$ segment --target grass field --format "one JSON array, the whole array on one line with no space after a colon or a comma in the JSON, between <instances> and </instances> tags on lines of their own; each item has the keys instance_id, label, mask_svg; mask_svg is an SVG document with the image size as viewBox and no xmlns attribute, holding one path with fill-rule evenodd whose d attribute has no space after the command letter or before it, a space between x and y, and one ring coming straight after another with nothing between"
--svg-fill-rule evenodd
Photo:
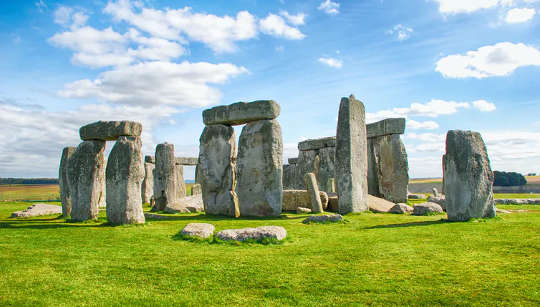
<instances>
[{"instance_id":1,"label":"grass field","mask_svg":"<svg viewBox=\"0 0 540 307\"><path fill-rule=\"evenodd\" d=\"M158 306L181 305L231 305L254 306L299 305L479 305L534 306L540 304L540 206L500 206L510 210L520 209L529 211L503 215L491 220L460 223L444 222L444 216L419 216L365 213L346 216L346 224L304 225L300 222L306 215L286 214L276 219L233 219L193 214L170 215L171 220L148 220L145 225L112 227L107 225L102 211L99 222L69 223L56 216L27 219L9 219L10 212L28 207L28 203L5 202L0 207L0 305L55 306L78 305L96 306L107 305L119 306L134 305ZM189 222L210 222L218 229L275 225L286 227L289 237L285 243L276 245L244 244L237 245L194 242L178 240L178 232Z\"/></svg>"}]
</instances>

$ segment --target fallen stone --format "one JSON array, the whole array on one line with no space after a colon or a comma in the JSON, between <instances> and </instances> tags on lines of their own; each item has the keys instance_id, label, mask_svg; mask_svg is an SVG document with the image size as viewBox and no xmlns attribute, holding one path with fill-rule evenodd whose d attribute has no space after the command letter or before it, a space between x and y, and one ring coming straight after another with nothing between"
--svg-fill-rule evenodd
<instances>
[{"instance_id":1,"label":"fallen stone","mask_svg":"<svg viewBox=\"0 0 540 307\"><path fill-rule=\"evenodd\" d=\"M413 212L414 208L406 204L402 203L398 203L391 208L389 212L392 213L400 214L411 213Z\"/></svg>"},{"instance_id":2,"label":"fallen stone","mask_svg":"<svg viewBox=\"0 0 540 307\"><path fill-rule=\"evenodd\" d=\"M147 162L144 163L145 176L142 183L142 188L141 192L142 202L145 203L150 203L154 192L154 174L155 164Z\"/></svg>"},{"instance_id":3,"label":"fallen stone","mask_svg":"<svg viewBox=\"0 0 540 307\"><path fill-rule=\"evenodd\" d=\"M330 215L329 214L325 215L317 215L311 216L303 220L302 223L306 224L313 223L332 223L341 222L343 221L343 217L339 214L334 214Z\"/></svg>"},{"instance_id":4,"label":"fallen stone","mask_svg":"<svg viewBox=\"0 0 540 307\"><path fill-rule=\"evenodd\" d=\"M65 218L71 215L72 203L71 194L69 185L68 174L68 162L71 157L76 150L76 147L65 147L62 152L62 154L59 169L59 177L60 197L62 205L62 213Z\"/></svg>"},{"instance_id":5,"label":"fallen stone","mask_svg":"<svg viewBox=\"0 0 540 307\"><path fill-rule=\"evenodd\" d=\"M429 201L427 202L431 202L439 204L443 209L444 211L446 206L445 201L446 203L445 197L444 195L440 195L437 197L429 195L427 200Z\"/></svg>"},{"instance_id":6,"label":"fallen stone","mask_svg":"<svg viewBox=\"0 0 540 307\"><path fill-rule=\"evenodd\" d=\"M408 199L424 199L426 198L424 194L409 194L407 195Z\"/></svg>"},{"instance_id":7,"label":"fallen stone","mask_svg":"<svg viewBox=\"0 0 540 307\"><path fill-rule=\"evenodd\" d=\"M120 136L113 147L109 155L106 170L106 181L107 201L106 212L109 223L114 224L137 224L144 223L145 219L142 204L141 189L144 176L144 165L142 151L142 143L140 137L136 137Z\"/></svg>"},{"instance_id":8,"label":"fallen stone","mask_svg":"<svg viewBox=\"0 0 540 307\"><path fill-rule=\"evenodd\" d=\"M315 174L311 173L306 173L305 176L306 187L311 199L311 208L312 212L317 213L323 212L322 202L321 201L320 194L316 178L315 179Z\"/></svg>"},{"instance_id":9,"label":"fallen stone","mask_svg":"<svg viewBox=\"0 0 540 307\"><path fill-rule=\"evenodd\" d=\"M283 168L282 167L283 144L280 124L275 120L262 120L260 121L248 123L242 130L239 140L238 156L236 162L236 171L237 179L236 192L241 216L279 216L282 211L282 196L283 192L282 181Z\"/></svg>"},{"instance_id":10,"label":"fallen stone","mask_svg":"<svg viewBox=\"0 0 540 307\"><path fill-rule=\"evenodd\" d=\"M340 105L338 118L335 154L335 178L339 201L339 212L342 214L365 211L369 209L367 203L368 188L367 181L367 144L365 118L365 109L363 103L356 100L352 94L349 98L342 98Z\"/></svg>"},{"instance_id":11,"label":"fallen stone","mask_svg":"<svg viewBox=\"0 0 540 307\"><path fill-rule=\"evenodd\" d=\"M177 202L181 193L181 183L178 182L178 169L175 163L174 148L173 144L164 143L156 145L155 158L156 162L154 172L154 193L153 193L155 204L152 210L155 211L163 211L169 204L173 204Z\"/></svg>"},{"instance_id":12,"label":"fallen stone","mask_svg":"<svg viewBox=\"0 0 540 307\"><path fill-rule=\"evenodd\" d=\"M200 212L204 211L204 207L202 194L196 194L198 195L187 196L183 198L179 199L174 203L169 204L164 210L165 212L170 213L193 213Z\"/></svg>"},{"instance_id":13,"label":"fallen stone","mask_svg":"<svg viewBox=\"0 0 540 307\"><path fill-rule=\"evenodd\" d=\"M493 193L493 187L494 177L485 145L480 134L472 131L451 130L447 132L446 143L446 151L443 170L444 176L445 206L449 221L464 221L474 218L487 218L496 216Z\"/></svg>"},{"instance_id":14,"label":"fallen stone","mask_svg":"<svg viewBox=\"0 0 540 307\"><path fill-rule=\"evenodd\" d=\"M435 203L425 202L427 203L423 203L414 205L413 210L413 215L419 216L426 215L434 213L443 213L443 210L441 206Z\"/></svg>"},{"instance_id":15,"label":"fallen stone","mask_svg":"<svg viewBox=\"0 0 540 307\"><path fill-rule=\"evenodd\" d=\"M302 207L297 207L296 212L297 214L301 214L310 213L313 211L311 209Z\"/></svg>"},{"instance_id":16,"label":"fallen stone","mask_svg":"<svg viewBox=\"0 0 540 307\"><path fill-rule=\"evenodd\" d=\"M145 218L146 219L161 220L165 220L170 219L173 217L161 215L158 214L146 213L144 214Z\"/></svg>"},{"instance_id":17,"label":"fallen stone","mask_svg":"<svg viewBox=\"0 0 540 307\"><path fill-rule=\"evenodd\" d=\"M213 234L215 229L214 225L206 223L189 223L182 229L181 234L182 236L189 237L195 237L205 239L211 237Z\"/></svg>"},{"instance_id":18,"label":"fallen stone","mask_svg":"<svg viewBox=\"0 0 540 307\"><path fill-rule=\"evenodd\" d=\"M150 163L155 164L155 158L154 156L146 155L145 158L145 163Z\"/></svg>"},{"instance_id":19,"label":"fallen stone","mask_svg":"<svg viewBox=\"0 0 540 307\"><path fill-rule=\"evenodd\" d=\"M234 187L236 184L235 165L236 141L233 127L222 125L213 125L205 127L200 137L199 164L197 170L197 180L201 185L203 202L206 214L221 215L236 217L240 216L238 201Z\"/></svg>"},{"instance_id":20,"label":"fallen stone","mask_svg":"<svg viewBox=\"0 0 540 307\"><path fill-rule=\"evenodd\" d=\"M279 241L283 240L287 235L286 229L280 226L259 226L261 227L253 228L231 229L223 230L217 233L216 236L218 238L225 241L239 241L254 240L258 241L264 239L275 239Z\"/></svg>"},{"instance_id":21,"label":"fallen stone","mask_svg":"<svg viewBox=\"0 0 540 307\"><path fill-rule=\"evenodd\" d=\"M302 207L311 209L311 198L309 192L306 190L283 190L283 202L282 211L296 211L298 207ZM319 195L321 200L321 204L324 210L328 207L328 196L326 192L319 191Z\"/></svg>"},{"instance_id":22,"label":"fallen stone","mask_svg":"<svg viewBox=\"0 0 540 307\"><path fill-rule=\"evenodd\" d=\"M369 138L388 135L395 134L404 134L406 121L405 118L388 118L374 123L368 124L366 128L367 130L367 137Z\"/></svg>"},{"instance_id":23,"label":"fallen stone","mask_svg":"<svg viewBox=\"0 0 540 307\"><path fill-rule=\"evenodd\" d=\"M368 206L370 211L376 213L385 213L390 212L390 211L395 205L394 203L386 200L382 198L380 198L370 195L369 194L367 198Z\"/></svg>"},{"instance_id":24,"label":"fallen stone","mask_svg":"<svg viewBox=\"0 0 540 307\"><path fill-rule=\"evenodd\" d=\"M215 125L219 124L230 125L240 125L261 120L271 120L277 118L280 113L280 105L271 100L258 100L260 101L246 102L239 102L226 106L219 106L209 109L203 111L203 120L205 125Z\"/></svg>"},{"instance_id":25,"label":"fallen stone","mask_svg":"<svg viewBox=\"0 0 540 307\"><path fill-rule=\"evenodd\" d=\"M22 218L40 216L58 214L62 214L62 206L44 204L42 203L37 203L30 206L24 210L13 212L10 217L15 218Z\"/></svg>"},{"instance_id":26,"label":"fallen stone","mask_svg":"<svg viewBox=\"0 0 540 307\"><path fill-rule=\"evenodd\" d=\"M81 127L79 131L81 139L86 141L89 140L94 140L113 141L117 139L121 136L131 136L140 137L142 130L142 126L140 123L132 121L98 121Z\"/></svg>"},{"instance_id":27,"label":"fallen stone","mask_svg":"<svg viewBox=\"0 0 540 307\"><path fill-rule=\"evenodd\" d=\"M191 193L192 197L193 195L197 195L202 194L202 192L201 185L197 183L195 184L191 187Z\"/></svg>"},{"instance_id":28,"label":"fallen stone","mask_svg":"<svg viewBox=\"0 0 540 307\"><path fill-rule=\"evenodd\" d=\"M176 164L179 165L196 166L198 163L198 158L188 157L176 157Z\"/></svg>"},{"instance_id":29,"label":"fallen stone","mask_svg":"<svg viewBox=\"0 0 540 307\"><path fill-rule=\"evenodd\" d=\"M309 139L298 143L298 149L302 151L312 150L316 150L327 147L335 147L336 145L336 137L324 137L326 138L313 139Z\"/></svg>"}]
</instances>

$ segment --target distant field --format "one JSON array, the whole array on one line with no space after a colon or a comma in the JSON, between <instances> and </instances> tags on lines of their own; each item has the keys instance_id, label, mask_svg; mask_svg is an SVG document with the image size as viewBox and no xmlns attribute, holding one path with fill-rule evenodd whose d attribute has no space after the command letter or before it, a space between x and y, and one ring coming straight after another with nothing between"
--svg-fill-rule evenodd
<instances>
[{"instance_id":1,"label":"distant field","mask_svg":"<svg viewBox=\"0 0 540 307\"><path fill-rule=\"evenodd\" d=\"M409 180L410 183L429 183L442 182L442 178L422 178L414 179L414 178ZM540 184L540 176L525 176L528 184Z\"/></svg>"}]
</instances>

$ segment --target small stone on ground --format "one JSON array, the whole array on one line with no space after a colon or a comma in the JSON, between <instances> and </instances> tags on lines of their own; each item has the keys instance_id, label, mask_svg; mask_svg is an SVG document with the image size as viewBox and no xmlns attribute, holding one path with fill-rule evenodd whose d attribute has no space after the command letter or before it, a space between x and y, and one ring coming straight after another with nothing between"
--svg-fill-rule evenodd
<instances>
[{"instance_id":1,"label":"small stone on ground","mask_svg":"<svg viewBox=\"0 0 540 307\"><path fill-rule=\"evenodd\" d=\"M214 225L206 223L190 223L185 226L181 232L182 236L192 237L196 237L204 239L211 237L213 234L215 229Z\"/></svg>"},{"instance_id":2,"label":"small stone on ground","mask_svg":"<svg viewBox=\"0 0 540 307\"><path fill-rule=\"evenodd\" d=\"M431 213L443 213L443 209L442 208L439 204L428 202L424 203L423 203L415 205L413 211L413 215L419 216L423 215L427 215Z\"/></svg>"},{"instance_id":3,"label":"small stone on ground","mask_svg":"<svg viewBox=\"0 0 540 307\"><path fill-rule=\"evenodd\" d=\"M286 229L280 226L262 226L255 228L230 229L222 230L215 235L220 239L226 241L239 241L254 240L258 241L266 238L271 239L275 239L279 241L283 240L287 235Z\"/></svg>"},{"instance_id":4,"label":"small stone on ground","mask_svg":"<svg viewBox=\"0 0 540 307\"><path fill-rule=\"evenodd\" d=\"M56 214L61 214L62 212L62 206L43 204L45 203L38 203L33 205L24 210L13 212L11 215L12 218L19 217L31 217Z\"/></svg>"},{"instance_id":5,"label":"small stone on ground","mask_svg":"<svg viewBox=\"0 0 540 307\"><path fill-rule=\"evenodd\" d=\"M343 216L339 214L328 214L326 215L321 215L311 216L303 220L304 225L305 224L314 223L331 223L342 222L343 220Z\"/></svg>"},{"instance_id":6,"label":"small stone on ground","mask_svg":"<svg viewBox=\"0 0 540 307\"><path fill-rule=\"evenodd\" d=\"M389 212L392 213L401 214L410 213L414 211L413 207L403 203L398 203L391 208Z\"/></svg>"},{"instance_id":7,"label":"small stone on ground","mask_svg":"<svg viewBox=\"0 0 540 307\"><path fill-rule=\"evenodd\" d=\"M313 211L311 209L302 207L297 207L296 212L297 214L301 214L310 213Z\"/></svg>"}]
</instances>

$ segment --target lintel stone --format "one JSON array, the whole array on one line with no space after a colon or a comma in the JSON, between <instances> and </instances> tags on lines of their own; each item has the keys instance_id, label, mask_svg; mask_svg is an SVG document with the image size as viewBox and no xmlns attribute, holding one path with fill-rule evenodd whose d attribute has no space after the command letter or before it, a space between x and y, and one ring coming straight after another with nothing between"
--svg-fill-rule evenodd
<instances>
[{"instance_id":1,"label":"lintel stone","mask_svg":"<svg viewBox=\"0 0 540 307\"><path fill-rule=\"evenodd\" d=\"M277 118L280 113L280 106L272 100L257 100L259 101L247 102L239 102L224 106L219 106L209 109L203 111L203 120L205 125L213 125L217 124L230 125L240 125L255 121L268 119L269 120Z\"/></svg>"},{"instance_id":2,"label":"lintel stone","mask_svg":"<svg viewBox=\"0 0 540 307\"><path fill-rule=\"evenodd\" d=\"M185 165L194 166L198 164L198 158L194 157L176 157L176 164L179 165Z\"/></svg>"},{"instance_id":3,"label":"lintel stone","mask_svg":"<svg viewBox=\"0 0 540 307\"><path fill-rule=\"evenodd\" d=\"M381 136L393 134L404 134L405 130L405 118L390 118L366 125L367 135L368 138L376 137Z\"/></svg>"},{"instance_id":4,"label":"lintel stone","mask_svg":"<svg viewBox=\"0 0 540 307\"><path fill-rule=\"evenodd\" d=\"M81 127L79 130L80 136L82 140L95 140L112 141L116 140L121 136L131 136L140 137L142 130L142 124L132 121L99 121L97 122L91 123Z\"/></svg>"},{"instance_id":5,"label":"lintel stone","mask_svg":"<svg viewBox=\"0 0 540 307\"><path fill-rule=\"evenodd\" d=\"M335 147L336 145L336 138L334 137L324 137L326 138L312 139L311 139L298 143L298 149L302 151L313 150L315 150L327 147Z\"/></svg>"}]
</instances>

